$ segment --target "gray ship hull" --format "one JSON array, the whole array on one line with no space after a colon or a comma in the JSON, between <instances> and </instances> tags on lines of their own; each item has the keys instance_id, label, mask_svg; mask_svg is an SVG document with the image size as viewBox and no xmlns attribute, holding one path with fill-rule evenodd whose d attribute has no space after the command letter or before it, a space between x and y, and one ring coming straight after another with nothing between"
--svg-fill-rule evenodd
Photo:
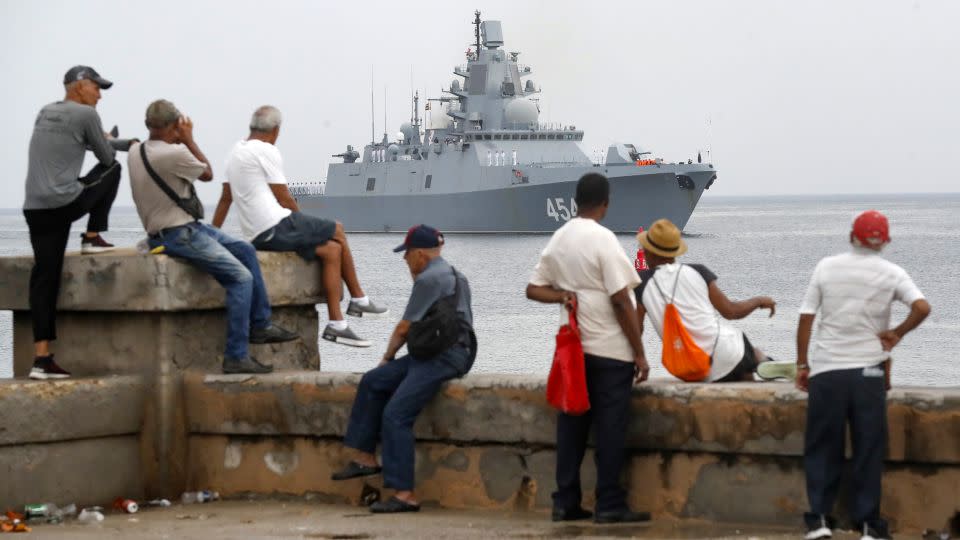
<instances>
[{"instance_id":1,"label":"gray ship hull","mask_svg":"<svg viewBox=\"0 0 960 540\"><path fill-rule=\"evenodd\" d=\"M660 172L628 174L618 167L602 168L584 167L568 181L520 185L504 188L461 192L426 194L309 196L298 198L301 210L313 215L342 222L347 232L405 232L410 226L420 223L430 224L444 232L473 233L552 233L575 214L573 199L577 180L583 172L595 171L609 174L611 189L611 204L603 224L615 232L632 233L641 225L648 226L658 218L667 218L682 228L686 225L704 190L715 176L714 171L704 166L673 165ZM694 185L679 187L677 173L686 175Z\"/></svg>"}]
</instances>

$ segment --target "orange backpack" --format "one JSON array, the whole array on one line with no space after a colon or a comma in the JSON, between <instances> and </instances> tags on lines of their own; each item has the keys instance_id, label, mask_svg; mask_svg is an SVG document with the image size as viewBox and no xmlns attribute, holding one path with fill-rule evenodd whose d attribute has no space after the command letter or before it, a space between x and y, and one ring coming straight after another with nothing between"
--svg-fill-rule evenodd
<instances>
[{"instance_id":1,"label":"orange backpack","mask_svg":"<svg viewBox=\"0 0 960 540\"><path fill-rule=\"evenodd\" d=\"M709 375L712 361L711 357L696 344L685 327L679 312L673 302L682 269L681 264L669 302L653 275L651 279L665 302L665 310L663 320L662 343L662 364L672 375L686 382L699 382L705 380Z\"/></svg>"}]
</instances>

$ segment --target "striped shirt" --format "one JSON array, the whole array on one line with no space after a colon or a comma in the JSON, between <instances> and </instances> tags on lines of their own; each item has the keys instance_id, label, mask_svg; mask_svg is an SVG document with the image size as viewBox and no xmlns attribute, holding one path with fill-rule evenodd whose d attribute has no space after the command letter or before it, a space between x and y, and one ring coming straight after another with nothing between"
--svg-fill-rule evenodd
<instances>
[{"instance_id":1,"label":"striped shirt","mask_svg":"<svg viewBox=\"0 0 960 540\"><path fill-rule=\"evenodd\" d=\"M800 310L801 314L818 315L813 351L810 357L811 376L833 370L862 368L876 365L888 359L890 353L883 350L877 334L890 328L891 303L896 300L908 305L924 297L905 270L893 263L886 260L877 252L866 248L854 247L851 252L823 258L816 266Z\"/></svg>"}]
</instances>

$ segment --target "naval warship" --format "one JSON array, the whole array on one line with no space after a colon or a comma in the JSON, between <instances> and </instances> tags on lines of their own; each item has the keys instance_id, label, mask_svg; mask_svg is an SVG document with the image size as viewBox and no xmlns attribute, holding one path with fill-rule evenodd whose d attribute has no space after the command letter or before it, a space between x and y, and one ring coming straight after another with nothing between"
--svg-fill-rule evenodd
<instances>
[{"instance_id":1,"label":"naval warship","mask_svg":"<svg viewBox=\"0 0 960 540\"><path fill-rule=\"evenodd\" d=\"M574 198L576 181L586 173L597 172L609 177L611 204L603 224L615 232L631 232L664 216L683 229L702 195L718 177L711 163L692 163L668 163L631 144L612 144L597 164L581 148L584 132L575 127L541 124L538 98L540 90L530 78L533 69L518 62L518 52L505 52L501 21L481 20L477 11L473 22L475 42L466 53L466 64L453 68L456 78L440 97L427 100L423 110L430 118L421 123L419 95L413 95L411 120L402 124L394 140L384 139L365 145L362 154L351 147L336 156L343 163L330 163L323 192L294 190L302 211L342 222L347 232L379 232L406 231L412 224L427 223L445 232L480 233L551 233L578 213Z\"/></svg>"}]
</instances>

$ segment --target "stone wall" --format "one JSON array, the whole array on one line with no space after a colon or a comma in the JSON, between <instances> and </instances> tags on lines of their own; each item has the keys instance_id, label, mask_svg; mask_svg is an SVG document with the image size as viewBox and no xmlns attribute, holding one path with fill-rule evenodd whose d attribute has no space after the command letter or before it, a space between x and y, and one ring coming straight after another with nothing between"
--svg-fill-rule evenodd
<instances>
[{"instance_id":1,"label":"stone wall","mask_svg":"<svg viewBox=\"0 0 960 540\"><path fill-rule=\"evenodd\" d=\"M635 389L628 437L631 455L625 475L632 505L661 517L693 517L720 521L795 524L806 507L802 462L802 446L806 396L786 384L741 383L725 385L678 384L658 381ZM185 397L191 404L188 414L190 468L188 482L193 488L212 487L230 495L254 493L312 494L324 500L358 502L365 481L331 482L328 476L349 458L339 442L343 433L359 374L287 373L262 377L192 376L185 381ZM555 414L545 402L543 381L532 377L475 375L446 386L439 398L429 405L417 422L417 491L425 501L455 508L548 509L553 488ZM960 390L898 389L889 395L890 435L883 512L901 531L940 526L960 508ZM587 505L592 504L593 464L589 454L583 468ZM369 482L379 488L379 477Z\"/></svg>"},{"instance_id":2,"label":"stone wall","mask_svg":"<svg viewBox=\"0 0 960 540\"><path fill-rule=\"evenodd\" d=\"M146 390L140 376L116 376L96 379L78 379L47 383L7 380L0 381L0 510L37 502L74 503L90 505L107 503L117 496L142 497L144 493L144 479L140 448Z\"/></svg>"}]
</instances>

